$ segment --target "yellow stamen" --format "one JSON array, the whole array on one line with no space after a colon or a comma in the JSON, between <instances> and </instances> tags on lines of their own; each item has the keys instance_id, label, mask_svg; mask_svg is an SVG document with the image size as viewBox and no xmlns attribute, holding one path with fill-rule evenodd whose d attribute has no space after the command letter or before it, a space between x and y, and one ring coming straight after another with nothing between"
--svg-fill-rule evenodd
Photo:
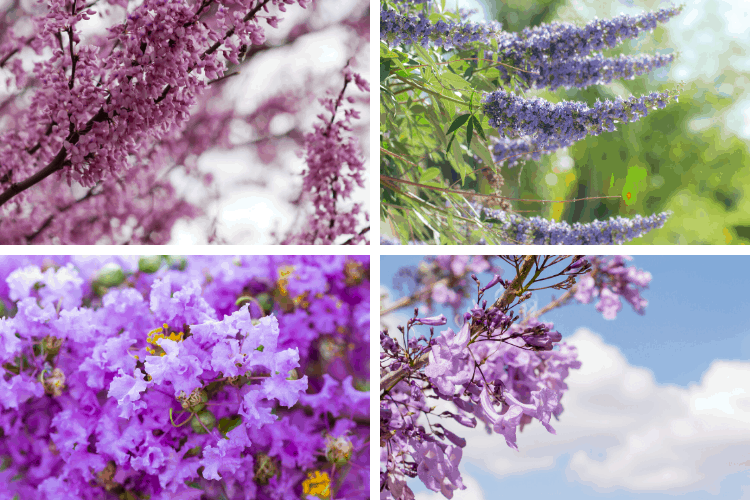
<instances>
[{"instance_id":1,"label":"yellow stamen","mask_svg":"<svg viewBox=\"0 0 750 500\"><path fill-rule=\"evenodd\" d=\"M303 481L303 492L307 495L313 495L322 499L329 498L330 492L330 478L326 472L315 471L308 474L307 479Z\"/></svg>"}]
</instances>

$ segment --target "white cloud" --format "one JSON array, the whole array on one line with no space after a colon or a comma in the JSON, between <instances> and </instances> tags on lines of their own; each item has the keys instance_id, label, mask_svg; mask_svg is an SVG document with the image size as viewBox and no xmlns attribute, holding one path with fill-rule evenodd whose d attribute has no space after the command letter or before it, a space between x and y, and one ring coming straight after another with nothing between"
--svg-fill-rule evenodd
<instances>
[{"instance_id":1,"label":"white cloud","mask_svg":"<svg viewBox=\"0 0 750 500\"><path fill-rule=\"evenodd\" d=\"M414 310L402 309L390 313L380 317L380 329L387 328L391 336L398 341L401 342L401 336L397 329L398 325L405 326L407 321L411 318L410 312ZM380 306L381 310L386 309L395 303L392 299L393 292L388 287L381 285L380 290L381 298L381 302Z\"/></svg>"},{"instance_id":2,"label":"white cloud","mask_svg":"<svg viewBox=\"0 0 750 500\"><path fill-rule=\"evenodd\" d=\"M456 490L453 496L453 500L485 500L483 492L477 480L467 474L462 470L462 474L463 482L467 489L464 490ZM445 497L440 493L429 491L423 491L415 494L415 500L445 500Z\"/></svg>"},{"instance_id":3,"label":"white cloud","mask_svg":"<svg viewBox=\"0 0 750 500\"><path fill-rule=\"evenodd\" d=\"M581 329L567 340L579 349L582 369L572 371L568 381L570 389L563 397L565 411L558 422L553 422L557 435L548 434L540 425L533 424L518 435L519 453L507 448L502 437L489 437L482 429L458 428L468 442L464 452L464 460L470 460L500 477L554 467L560 455L571 455L566 471L569 479L585 483L600 491L622 490L678 493L701 490L716 494L722 479L731 474L750 470L750 366L750 362L715 361L704 374L700 383L686 387L657 384L650 370L630 365L619 350L588 330Z\"/></svg>"}]
</instances>

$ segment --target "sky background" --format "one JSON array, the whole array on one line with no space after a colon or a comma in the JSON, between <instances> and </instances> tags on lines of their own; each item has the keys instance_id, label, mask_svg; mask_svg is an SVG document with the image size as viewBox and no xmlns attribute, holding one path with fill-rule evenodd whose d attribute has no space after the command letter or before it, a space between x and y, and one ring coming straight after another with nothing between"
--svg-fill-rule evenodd
<instances>
[{"instance_id":1,"label":"sky background","mask_svg":"<svg viewBox=\"0 0 750 500\"><path fill-rule=\"evenodd\" d=\"M558 422L553 422L557 435L548 434L540 425L531 425L518 435L519 453L508 448L501 436L488 437L483 429L457 428L468 441L461 467L468 488L454 498L482 498L523 495L527 498L585 499L589 498L690 499L750 499L750 328L747 321L750 256L637 256L629 263L652 273L651 287L642 294L649 302L644 315L635 314L627 303L614 321L604 320L593 304L574 303L544 315L543 320L553 322L565 341L577 346L583 366L568 377L569 391L561 399L565 409ZM408 291L394 288L393 277L401 266L417 264L420 257L382 256L381 261L381 290L390 294L386 302L396 300ZM436 500L442 497L426 490L418 480L411 483L418 500ZM554 293L546 291L536 293L529 304L544 307ZM411 308L386 320L391 327L411 314ZM449 316L450 310L437 310ZM486 283L489 275L479 277Z\"/></svg>"}]
</instances>

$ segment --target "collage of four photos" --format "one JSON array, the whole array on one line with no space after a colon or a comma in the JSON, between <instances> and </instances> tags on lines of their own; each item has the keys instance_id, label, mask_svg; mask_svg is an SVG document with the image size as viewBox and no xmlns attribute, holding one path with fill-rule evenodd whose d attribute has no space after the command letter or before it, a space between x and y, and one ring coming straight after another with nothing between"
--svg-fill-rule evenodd
<instances>
[{"instance_id":1,"label":"collage of four photos","mask_svg":"<svg viewBox=\"0 0 750 500\"><path fill-rule=\"evenodd\" d=\"M534 499L750 500L750 329L747 325L750 242L750 4L741 0L702 0L681 4L659 0L329 0L0 0L0 500L487 500L511 495Z\"/></svg>"}]
</instances>

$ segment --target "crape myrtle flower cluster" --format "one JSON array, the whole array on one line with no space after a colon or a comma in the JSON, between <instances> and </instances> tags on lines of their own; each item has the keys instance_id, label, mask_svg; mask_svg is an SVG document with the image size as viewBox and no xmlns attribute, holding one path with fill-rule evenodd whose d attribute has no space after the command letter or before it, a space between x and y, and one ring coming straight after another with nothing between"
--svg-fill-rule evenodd
<instances>
[{"instance_id":1,"label":"crape myrtle flower cluster","mask_svg":"<svg viewBox=\"0 0 750 500\"><path fill-rule=\"evenodd\" d=\"M230 130L236 131L242 121L256 134L260 160L267 161L274 139L251 124L252 117L217 105L224 82L247 59L275 47L280 42L267 39L268 30L277 31L288 11L305 9L310 18L318 7L309 0L147 0L135 3L119 0L104 0L92 3L81 0L56 0L40 5L14 1L0 21L0 69L9 95L0 100L3 128L0 132L0 225L3 243L139 243L162 244L168 241L175 220L206 215L200 205L172 186L174 170L179 170L191 182L208 188L206 197L214 196L213 177L196 169L197 159L211 147L236 147L229 139ZM304 19L290 26L284 45L321 28ZM365 38L357 19L338 23ZM299 96L307 107L314 96ZM308 206L296 203L306 216ZM287 135L294 141L296 128Z\"/></svg>"},{"instance_id":2,"label":"crape myrtle flower cluster","mask_svg":"<svg viewBox=\"0 0 750 500\"><path fill-rule=\"evenodd\" d=\"M0 499L34 498L54 500L111 499L363 499L368 497L369 375L369 257L209 257L165 258L157 257L5 257L0 260L0 433Z\"/></svg>"},{"instance_id":3,"label":"crape myrtle flower cluster","mask_svg":"<svg viewBox=\"0 0 750 500\"><path fill-rule=\"evenodd\" d=\"M408 479L417 477L430 489L451 498L455 490L465 489L458 469L467 440L456 433L459 425L474 429L480 421L488 432L502 435L508 446L517 450L517 431L536 420L550 432L555 433L550 421L563 413L561 399L567 388L565 381L570 370L580 367L575 348L561 342L562 336L551 323L540 321L539 316L574 299L586 304L595 296L602 297L597 307L607 319L616 317L620 297L625 298L640 313L647 303L639 296L650 280L649 273L624 265L623 258L533 256L495 257L440 256L425 259L416 269L402 270L396 277L413 283L416 291L406 299L399 299L399 308L424 303L425 308L415 308L413 317L399 327L400 335L393 338L386 329L381 332L380 471L381 499L413 500L414 495L407 483ZM565 289L565 294L537 312L518 307L531 297L533 292L544 288ZM447 329L436 335L435 328L447 324L445 315L421 316L420 309L432 311L439 305L449 306L456 315L459 331ZM506 281L496 259L503 260L515 269L516 275ZM476 274L484 273L493 277L484 283ZM498 297L493 302L484 297L488 291Z\"/></svg>"}]
</instances>

